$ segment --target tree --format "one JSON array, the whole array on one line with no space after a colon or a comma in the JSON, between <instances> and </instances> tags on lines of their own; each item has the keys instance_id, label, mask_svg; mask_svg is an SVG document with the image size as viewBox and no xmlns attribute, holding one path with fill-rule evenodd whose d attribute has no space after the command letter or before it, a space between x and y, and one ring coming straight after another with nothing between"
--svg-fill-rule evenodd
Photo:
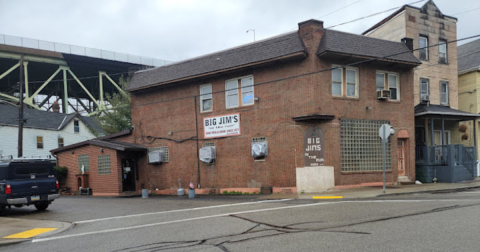
<instances>
[{"instance_id":1,"label":"tree","mask_svg":"<svg viewBox=\"0 0 480 252\"><path fill-rule=\"evenodd\" d=\"M106 92L105 96L108 103L105 113L100 113L96 118L97 121L102 128L107 134L111 134L119 132L126 130L131 129L132 125L131 118L131 110L130 106L131 102L130 98L130 94L125 90L128 85L128 79L121 76L118 83L124 92L118 92L111 95Z\"/></svg>"}]
</instances>

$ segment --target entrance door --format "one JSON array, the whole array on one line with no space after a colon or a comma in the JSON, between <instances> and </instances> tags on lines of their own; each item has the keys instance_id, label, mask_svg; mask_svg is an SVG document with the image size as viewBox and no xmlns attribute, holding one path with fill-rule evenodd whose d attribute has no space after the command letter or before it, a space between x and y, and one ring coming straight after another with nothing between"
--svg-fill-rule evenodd
<instances>
[{"instance_id":1,"label":"entrance door","mask_svg":"<svg viewBox=\"0 0 480 252\"><path fill-rule=\"evenodd\" d=\"M122 181L123 191L135 191L135 167L134 160L132 159L122 159Z\"/></svg>"},{"instance_id":2,"label":"entrance door","mask_svg":"<svg viewBox=\"0 0 480 252\"><path fill-rule=\"evenodd\" d=\"M405 174L405 165L406 161L405 154L405 140L401 139L398 139L397 141L398 165L398 176L404 176Z\"/></svg>"}]
</instances>

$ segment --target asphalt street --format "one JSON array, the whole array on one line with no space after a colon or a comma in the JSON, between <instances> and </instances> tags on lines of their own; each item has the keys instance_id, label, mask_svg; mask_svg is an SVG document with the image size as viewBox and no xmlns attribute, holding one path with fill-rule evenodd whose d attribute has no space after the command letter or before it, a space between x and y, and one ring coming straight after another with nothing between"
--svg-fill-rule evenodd
<instances>
[{"instance_id":1,"label":"asphalt street","mask_svg":"<svg viewBox=\"0 0 480 252\"><path fill-rule=\"evenodd\" d=\"M478 213L480 209L480 190L470 190L453 193L420 194L353 200L286 200L264 201L252 196L248 197L200 197L193 199L172 197L124 198L62 197L51 205L48 211L41 213L35 211L33 207L8 210L5 217L38 220L60 221L74 223L70 229L50 236L36 238L22 243L0 247L1 251L268 251L478 251L480 246L478 235L480 228Z\"/></svg>"}]
</instances>

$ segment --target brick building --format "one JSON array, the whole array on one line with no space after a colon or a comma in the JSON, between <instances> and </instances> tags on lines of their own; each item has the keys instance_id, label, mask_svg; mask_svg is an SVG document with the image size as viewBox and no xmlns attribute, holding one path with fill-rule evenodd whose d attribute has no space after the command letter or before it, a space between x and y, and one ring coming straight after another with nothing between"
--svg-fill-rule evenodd
<instances>
[{"instance_id":1,"label":"brick building","mask_svg":"<svg viewBox=\"0 0 480 252\"><path fill-rule=\"evenodd\" d=\"M180 179L186 184L191 181L204 192L240 191L259 192L262 187L272 188L273 192L285 190L295 192L301 181L325 187L382 182L382 148L379 132L380 125L388 123L397 130L387 144L386 181L391 184L397 181L400 166L405 175L414 179L414 109L413 68L420 64L404 43L387 41L323 28L323 22L314 19L299 23L299 30L260 41L158 68L136 72L127 88L131 92L133 130L131 135L117 136L115 142L123 141L148 150L148 154L139 153L131 159L135 164L134 180L136 190L147 188L162 193L175 193ZM117 193L124 191L119 185L123 175L118 172L110 177L99 180L102 175L92 169L95 165L90 157L89 180L108 181ZM78 171L81 159L72 157L69 149L64 156L56 149L60 164ZM92 140L75 150L75 155L82 151L98 158L100 146ZM112 167L118 171L120 159L109 152ZM94 195L106 189L93 188ZM122 155L130 152L126 149L115 153ZM63 163L63 158L70 159L69 164ZM214 148L215 160L210 158Z\"/></svg>"},{"instance_id":2,"label":"brick building","mask_svg":"<svg viewBox=\"0 0 480 252\"><path fill-rule=\"evenodd\" d=\"M459 122L474 121L479 115L459 111L459 103L457 65L457 31L456 26L457 18L443 14L433 1L429 0L421 8L405 5L392 14L364 32L366 36L394 41L405 41L414 51L414 55L423 63L414 69L415 138L417 179L423 182L432 182L436 169L441 174L438 178L440 182L455 182L472 178L473 174L472 158L476 160L474 153L476 146L465 146L461 139L466 137L465 133L459 127ZM465 149L464 154L472 154L460 161L453 152L458 153L458 149ZM458 168L456 164L461 164Z\"/></svg>"},{"instance_id":3,"label":"brick building","mask_svg":"<svg viewBox=\"0 0 480 252\"><path fill-rule=\"evenodd\" d=\"M296 190L296 168L309 166L333 168L334 185L347 185L382 181L382 152L378 129L383 123L390 123L397 131L387 146L387 182L397 182L398 162L405 162L406 174L414 179L413 160L414 113L413 68L420 63L409 51L406 44L324 29L322 21L310 20L299 24L298 31L162 67L135 73L128 88L131 93L133 132L135 143L147 146L150 152L161 149L165 155L162 164L150 164L146 155L138 160L139 179L146 188L175 189L179 180L194 182L198 187L231 190L266 187ZM210 164L199 160L198 149L214 145L217 158ZM251 151L256 142L267 149L255 159ZM312 152L306 151L312 140L320 147ZM384 90L391 91L391 98L377 98ZM398 142L405 143L400 161L397 146ZM218 129L221 121L228 128Z\"/></svg>"}]
</instances>

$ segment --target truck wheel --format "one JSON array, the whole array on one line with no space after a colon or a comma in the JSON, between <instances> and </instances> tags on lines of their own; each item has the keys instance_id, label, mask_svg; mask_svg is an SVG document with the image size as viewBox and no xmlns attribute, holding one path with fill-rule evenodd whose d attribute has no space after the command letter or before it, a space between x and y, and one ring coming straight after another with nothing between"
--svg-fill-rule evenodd
<instances>
[{"instance_id":1,"label":"truck wheel","mask_svg":"<svg viewBox=\"0 0 480 252\"><path fill-rule=\"evenodd\" d=\"M39 203L35 203L35 208L39 211L43 211L47 209L49 205L49 203L47 202L37 202Z\"/></svg>"}]
</instances>

